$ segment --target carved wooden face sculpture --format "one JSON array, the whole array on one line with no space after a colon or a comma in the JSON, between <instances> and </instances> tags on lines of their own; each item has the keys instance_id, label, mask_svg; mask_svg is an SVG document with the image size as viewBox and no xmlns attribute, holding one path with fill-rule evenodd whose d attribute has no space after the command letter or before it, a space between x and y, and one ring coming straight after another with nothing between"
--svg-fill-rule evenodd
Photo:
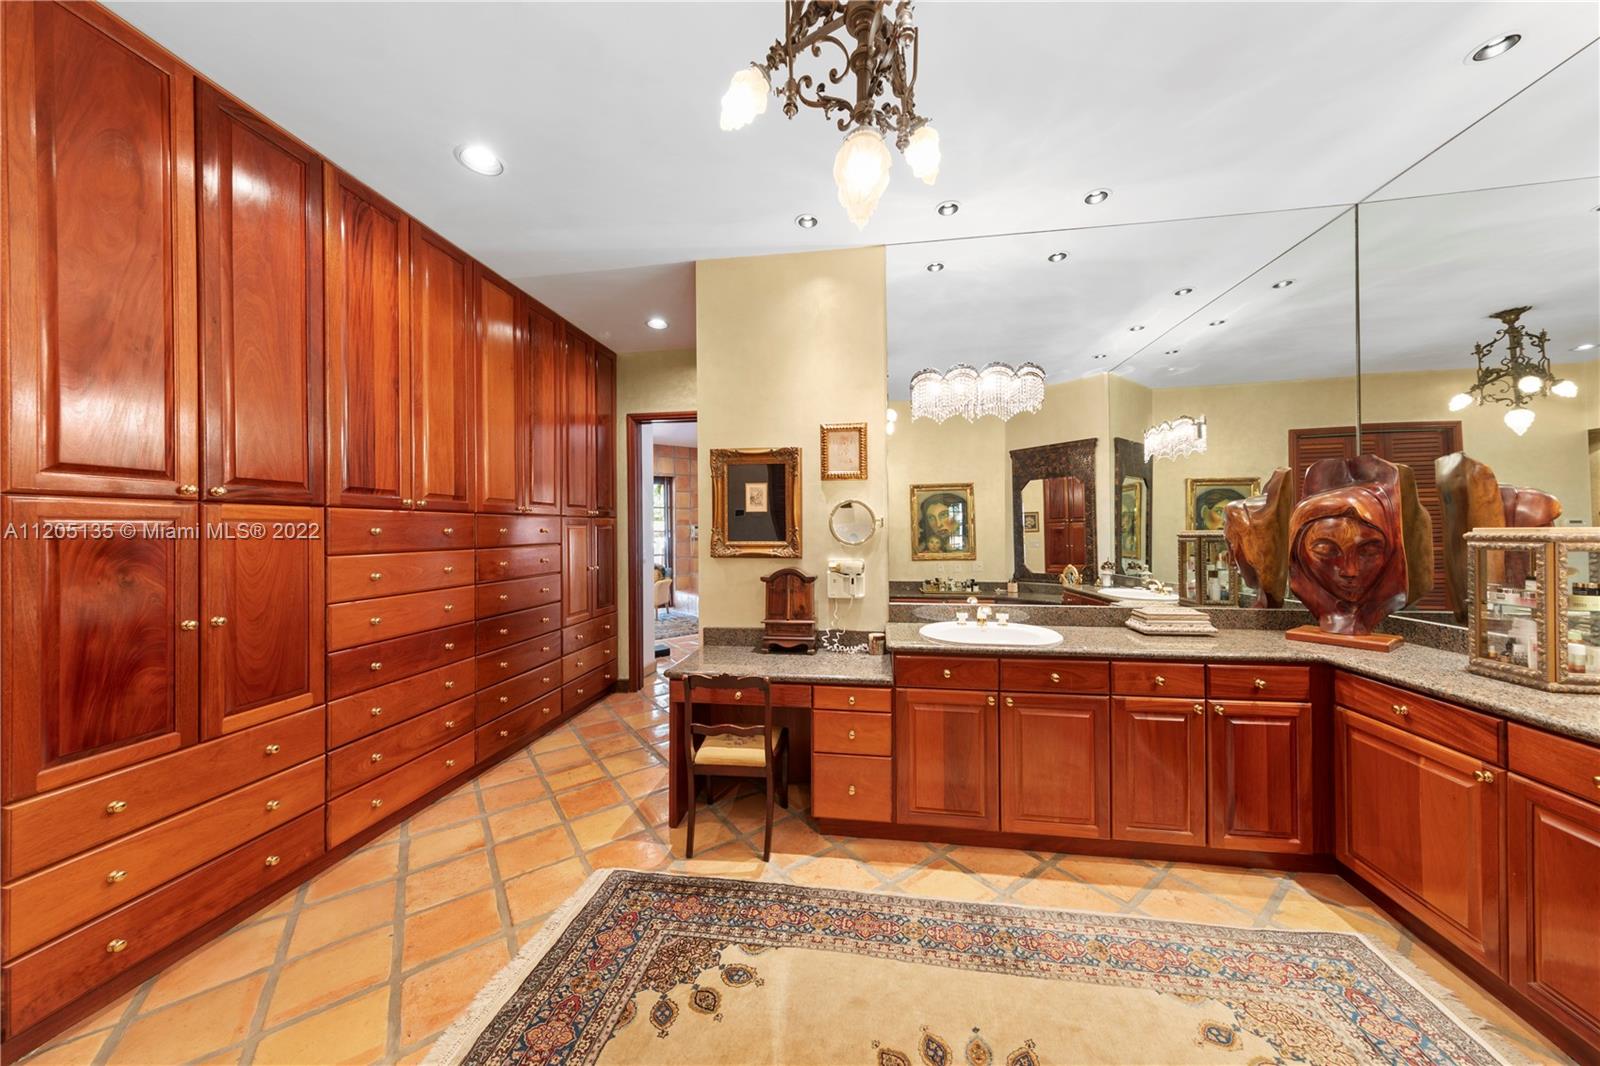
<instances>
[{"instance_id":1,"label":"carved wooden face sculpture","mask_svg":"<svg viewBox=\"0 0 1600 1066\"><path fill-rule=\"evenodd\" d=\"M1379 578L1393 551L1391 543L1381 527L1364 516L1382 508L1381 503L1360 489L1352 489L1346 494L1350 502L1338 501L1342 511L1306 522L1300 532L1303 563L1313 579L1321 586L1332 593L1342 605L1359 605Z\"/></svg>"}]
</instances>

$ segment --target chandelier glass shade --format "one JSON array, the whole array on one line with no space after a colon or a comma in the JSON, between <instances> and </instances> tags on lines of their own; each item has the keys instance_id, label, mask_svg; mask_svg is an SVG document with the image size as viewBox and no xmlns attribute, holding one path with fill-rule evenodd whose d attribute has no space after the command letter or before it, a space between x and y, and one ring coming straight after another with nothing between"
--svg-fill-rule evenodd
<instances>
[{"instance_id":1,"label":"chandelier glass shade","mask_svg":"<svg viewBox=\"0 0 1600 1066\"><path fill-rule=\"evenodd\" d=\"M1510 407L1503 417L1506 426L1519 436L1524 435L1535 421L1536 414L1528 405L1532 398L1545 395L1574 399L1578 393L1576 382L1556 378L1546 352L1548 331L1532 332L1520 324L1520 317L1532 308L1524 306L1495 313L1489 317L1502 322L1502 328L1486 343L1474 344L1477 371L1474 383L1448 400L1449 411L1458 412L1471 406L1492 403L1504 404ZM1505 353L1497 356L1495 348L1504 339Z\"/></svg>"},{"instance_id":2,"label":"chandelier glass shade","mask_svg":"<svg viewBox=\"0 0 1600 1066\"><path fill-rule=\"evenodd\" d=\"M765 70L753 64L735 73L721 101L720 125L723 131L736 130L748 125L766 111L771 90L770 80Z\"/></svg>"},{"instance_id":3,"label":"chandelier glass shade","mask_svg":"<svg viewBox=\"0 0 1600 1066\"><path fill-rule=\"evenodd\" d=\"M1181 416L1175 419L1163 422L1146 430L1143 441L1144 460L1173 459L1206 452L1207 448L1206 421L1204 417Z\"/></svg>"},{"instance_id":4,"label":"chandelier glass shade","mask_svg":"<svg viewBox=\"0 0 1600 1066\"><path fill-rule=\"evenodd\" d=\"M985 416L993 416L1005 421L1018 414L1036 412L1042 407L1044 396L1044 372L1034 363L1025 363L1018 367L993 361L980 371L967 364L956 364L944 373L934 369L922 369L911 379L912 419L926 418L941 423L952 417L960 416L970 422Z\"/></svg>"},{"instance_id":5,"label":"chandelier glass shade","mask_svg":"<svg viewBox=\"0 0 1600 1066\"><path fill-rule=\"evenodd\" d=\"M862 127L855 130L847 136L836 155L833 172L839 200L853 223L859 228L865 227L889 182L892 158L881 136L874 130Z\"/></svg>"}]
</instances>

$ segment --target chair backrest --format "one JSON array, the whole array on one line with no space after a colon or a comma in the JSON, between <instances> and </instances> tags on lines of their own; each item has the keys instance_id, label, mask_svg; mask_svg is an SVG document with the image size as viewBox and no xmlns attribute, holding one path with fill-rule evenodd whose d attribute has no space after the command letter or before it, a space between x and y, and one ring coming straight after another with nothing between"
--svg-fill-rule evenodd
<instances>
[{"instance_id":1,"label":"chair backrest","mask_svg":"<svg viewBox=\"0 0 1600 1066\"><path fill-rule=\"evenodd\" d=\"M695 736L763 736L766 764L771 767L774 756L773 747L774 741L772 697L770 683L764 678L726 674L689 674L684 677L684 701L688 711L688 722L691 739ZM760 693L763 716L762 725L738 725L730 724L702 725L694 722L693 715L697 692L707 690L734 690L737 697L747 697L747 694ZM738 698L736 706L757 706L756 701L746 698Z\"/></svg>"}]
</instances>

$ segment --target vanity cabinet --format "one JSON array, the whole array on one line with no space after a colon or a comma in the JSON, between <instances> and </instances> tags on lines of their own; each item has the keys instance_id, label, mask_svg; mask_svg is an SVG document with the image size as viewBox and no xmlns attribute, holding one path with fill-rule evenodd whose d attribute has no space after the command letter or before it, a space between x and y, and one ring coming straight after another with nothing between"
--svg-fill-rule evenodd
<instances>
[{"instance_id":1,"label":"vanity cabinet","mask_svg":"<svg viewBox=\"0 0 1600 1066\"><path fill-rule=\"evenodd\" d=\"M999 761L999 735L996 693L943 689L900 688L895 692L895 821L904 824L996 830L1000 829Z\"/></svg>"},{"instance_id":2,"label":"vanity cabinet","mask_svg":"<svg viewBox=\"0 0 1600 1066\"><path fill-rule=\"evenodd\" d=\"M1111 761L1113 837L1122 840L1202 846L1206 843L1205 706L1200 700L1119 696L1112 701L1111 717L1112 753Z\"/></svg>"},{"instance_id":3,"label":"vanity cabinet","mask_svg":"<svg viewBox=\"0 0 1600 1066\"><path fill-rule=\"evenodd\" d=\"M1208 702L1207 728L1208 844L1213 847L1257 851L1308 853L1314 850L1312 707L1308 702Z\"/></svg>"},{"instance_id":4,"label":"vanity cabinet","mask_svg":"<svg viewBox=\"0 0 1600 1066\"><path fill-rule=\"evenodd\" d=\"M1000 827L1004 832L1069 837L1108 838L1111 834L1110 742L1110 703L1104 695L1064 695L1020 692L1004 694L999 714Z\"/></svg>"}]
</instances>

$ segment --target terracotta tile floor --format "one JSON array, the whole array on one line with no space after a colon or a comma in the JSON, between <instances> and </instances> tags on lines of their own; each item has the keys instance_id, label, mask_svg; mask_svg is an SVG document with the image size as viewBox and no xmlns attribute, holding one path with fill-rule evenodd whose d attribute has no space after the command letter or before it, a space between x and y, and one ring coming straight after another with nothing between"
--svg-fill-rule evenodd
<instances>
[{"instance_id":1,"label":"terracotta tile floor","mask_svg":"<svg viewBox=\"0 0 1600 1066\"><path fill-rule=\"evenodd\" d=\"M686 872L1273 928L1355 930L1412 960L1533 1061L1564 1060L1550 1045L1400 928L1337 875L1300 875L1017 851L819 836L804 819L802 789L793 813L779 812L771 864L760 863L761 799L754 795L721 798L709 817L702 809L695 860L674 859L683 835L665 828L666 682L659 679L638 694L614 695L240 924L31 1057L29 1063L324 1063L419 1061L439 1032L592 870L614 865ZM673 662L699 643L690 637L673 640Z\"/></svg>"}]
</instances>

